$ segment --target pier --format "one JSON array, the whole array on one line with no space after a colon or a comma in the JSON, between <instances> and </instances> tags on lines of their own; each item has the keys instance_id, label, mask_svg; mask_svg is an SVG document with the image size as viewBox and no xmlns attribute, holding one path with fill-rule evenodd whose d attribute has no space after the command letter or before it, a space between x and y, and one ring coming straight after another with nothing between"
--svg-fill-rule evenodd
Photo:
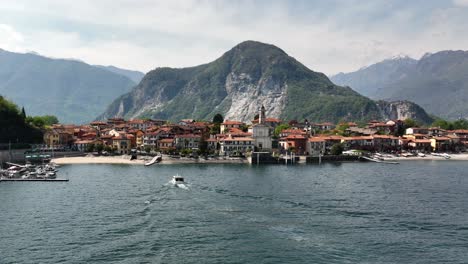
<instances>
[{"instance_id":1,"label":"pier","mask_svg":"<svg viewBox=\"0 0 468 264\"><path fill-rule=\"evenodd\" d=\"M35 179L31 179L13 178L8 178L4 179L0 179L0 182L4 181L7 182L39 182L37 181L44 182L67 182L70 180L68 179L41 179L39 178Z\"/></svg>"}]
</instances>

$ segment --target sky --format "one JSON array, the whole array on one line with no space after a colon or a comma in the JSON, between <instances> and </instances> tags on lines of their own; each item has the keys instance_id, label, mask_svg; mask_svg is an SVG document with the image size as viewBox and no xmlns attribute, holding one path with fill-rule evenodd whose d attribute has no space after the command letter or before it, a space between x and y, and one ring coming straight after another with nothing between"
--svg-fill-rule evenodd
<instances>
[{"instance_id":1,"label":"sky","mask_svg":"<svg viewBox=\"0 0 468 264\"><path fill-rule=\"evenodd\" d=\"M350 72L396 55L406 55L419 59L424 53L445 50L468 50L468 0L283 0L259 0L255 1L239 0L219 1L213 0L41 0L0 0L0 48L15 52L36 52L47 57L79 59L91 64L110 65L146 72L157 67L184 67L198 65L212 61L237 44L246 40L255 40L276 45L311 69L331 75L340 72Z\"/></svg>"}]
</instances>

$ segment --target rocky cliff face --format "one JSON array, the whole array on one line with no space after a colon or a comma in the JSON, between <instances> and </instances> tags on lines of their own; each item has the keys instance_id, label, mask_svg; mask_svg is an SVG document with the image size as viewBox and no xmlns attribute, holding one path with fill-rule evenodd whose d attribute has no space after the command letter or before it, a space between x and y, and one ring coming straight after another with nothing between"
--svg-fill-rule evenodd
<instances>
[{"instance_id":1,"label":"rocky cliff face","mask_svg":"<svg viewBox=\"0 0 468 264\"><path fill-rule=\"evenodd\" d=\"M253 82L252 77L246 74L238 74L232 73L228 75L226 82L226 90L228 94L225 100L233 102L225 114L225 119L246 121L251 120L254 115L258 113L259 106L263 105L266 106L266 112L267 116L276 118L280 117L287 102L287 85L279 83L271 78L262 78L256 83ZM250 99L255 97L255 100Z\"/></svg>"},{"instance_id":2,"label":"rocky cliff face","mask_svg":"<svg viewBox=\"0 0 468 264\"><path fill-rule=\"evenodd\" d=\"M412 102L406 101L395 101L391 102L383 101L377 101L381 114L384 119L391 119L393 120L398 119L400 120L411 119L415 120L424 124L430 124L435 120L429 116L423 108L416 104Z\"/></svg>"},{"instance_id":3,"label":"rocky cliff face","mask_svg":"<svg viewBox=\"0 0 468 264\"><path fill-rule=\"evenodd\" d=\"M217 113L223 114L225 118L246 121L252 120L261 105L265 105L267 116L272 117L301 120L305 118L316 121L365 120L381 117L378 108L374 102L349 88L334 85L324 74L312 71L275 46L253 41L247 41L238 45L213 62L195 67L178 69L159 68L146 74L142 81L133 90L114 101L98 119L120 116L127 118L144 117L167 119L175 121L185 118L202 119L210 119Z\"/></svg>"}]
</instances>

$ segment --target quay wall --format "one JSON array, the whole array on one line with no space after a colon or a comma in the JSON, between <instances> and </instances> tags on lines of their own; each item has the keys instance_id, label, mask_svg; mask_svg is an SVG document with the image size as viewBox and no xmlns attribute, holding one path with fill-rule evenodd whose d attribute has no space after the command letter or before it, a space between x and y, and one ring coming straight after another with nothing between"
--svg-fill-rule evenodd
<instances>
[{"instance_id":1,"label":"quay wall","mask_svg":"<svg viewBox=\"0 0 468 264\"><path fill-rule=\"evenodd\" d=\"M367 161L359 156L341 155L327 155L321 157L321 162L331 162L356 161ZM307 156L306 159L306 163L311 164L317 164L320 162L320 158L317 156Z\"/></svg>"},{"instance_id":2,"label":"quay wall","mask_svg":"<svg viewBox=\"0 0 468 264\"><path fill-rule=\"evenodd\" d=\"M11 151L7 150L0 150L0 164L7 162L20 163L25 163L25 152L31 150L29 149L12 149ZM86 154L82 152L76 151L66 151L62 152L55 152L33 153L36 154L46 154L51 155L52 158L69 157L85 156Z\"/></svg>"}]
</instances>

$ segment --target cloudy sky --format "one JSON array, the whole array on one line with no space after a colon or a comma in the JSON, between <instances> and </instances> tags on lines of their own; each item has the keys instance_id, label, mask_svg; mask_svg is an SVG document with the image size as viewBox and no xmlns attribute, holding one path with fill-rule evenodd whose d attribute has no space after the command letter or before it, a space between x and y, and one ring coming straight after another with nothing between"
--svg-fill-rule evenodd
<instances>
[{"instance_id":1,"label":"cloudy sky","mask_svg":"<svg viewBox=\"0 0 468 264\"><path fill-rule=\"evenodd\" d=\"M448 49L468 50L468 0L293 0L289 1L261 0L256 1L176 0L159 1L151 0L0 0L0 48L18 52L34 51L50 57L79 59L92 64L112 65L146 72L158 66L184 67L210 62L238 43L247 40L256 40L273 44L278 46L313 70L330 74L351 71L392 56L403 54L418 58L425 53Z\"/></svg>"}]
</instances>

